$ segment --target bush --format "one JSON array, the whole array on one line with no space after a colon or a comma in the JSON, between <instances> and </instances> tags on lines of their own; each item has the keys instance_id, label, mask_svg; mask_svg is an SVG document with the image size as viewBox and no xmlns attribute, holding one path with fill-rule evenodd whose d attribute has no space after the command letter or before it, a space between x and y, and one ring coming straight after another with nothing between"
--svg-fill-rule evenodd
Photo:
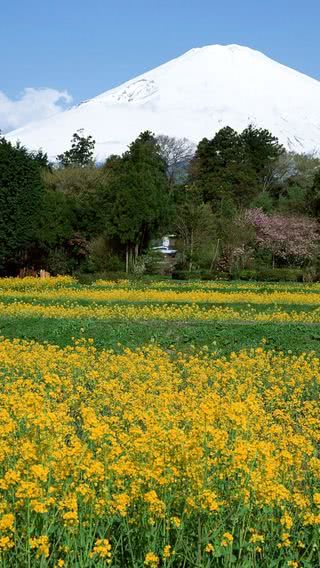
<instances>
[{"instance_id":1,"label":"bush","mask_svg":"<svg viewBox=\"0 0 320 568\"><path fill-rule=\"evenodd\" d=\"M191 272L184 270L174 270L172 274L172 279L181 280L205 280L209 281L220 280L230 280L230 273L221 272L206 270L195 270Z\"/></svg>"},{"instance_id":2,"label":"bush","mask_svg":"<svg viewBox=\"0 0 320 568\"><path fill-rule=\"evenodd\" d=\"M105 271L100 272L94 272L90 273L86 272L77 272L74 274L77 279L81 284L90 285L98 280L115 281L127 280L129 275L122 271L121 272Z\"/></svg>"},{"instance_id":3,"label":"bush","mask_svg":"<svg viewBox=\"0 0 320 568\"><path fill-rule=\"evenodd\" d=\"M91 273L109 271L113 272L122 271L124 268L124 261L116 254L114 254L110 245L106 239L102 236L92 240L89 246L89 256L83 269L84 272Z\"/></svg>"},{"instance_id":4,"label":"bush","mask_svg":"<svg viewBox=\"0 0 320 568\"><path fill-rule=\"evenodd\" d=\"M201 280L211 281L220 280L230 280L230 273L228 272L218 271L220 272L214 271L210 271L206 270L208 271L202 271L201 276Z\"/></svg>"},{"instance_id":5,"label":"bush","mask_svg":"<svg viewBox=\"0 0 320 568\"><path fill-rule=\"evenodd\" d=\"M53 275L63 275L70 274L72 271L70 260L64 249L54 249L49 252L46 262L46 269Z\"/></svg>"},{"instance_id":6,"label":"bush","mask_svg":"<svg viewBox=\"0 0 320 568\"><path fill-rule=\"evenodd\" d=\"M133 282L141 281L146 271L146 264L143 256L139 256L141 257L136 258L131 267L130 280Z\"/></svg>"},{"instance_id":7,"label":"bush","mask_svg":"<svg viewBox=\"0 0 320 568\"><path fill-rule=\"evenodd\" d=\"M152 250L148 250L146 254L143 255L143 259L145 264L145 274L152 275L161 274L165 272L165 268L167 264L167 261L163 254Z\"/></svg>"},{"instance_id":8,"label":"bush","mask_svg":"<svg viewBox=\"0 0 320 568\"><path fill-rule=\"evenodd\" d=\"M266 269L247 270L243 270L239 272L238 277L242 280L250 280L272 282L302 282L304 278L304 273L302 269L278 268L271 269L265 268Z\"/></svg>"},{"instance_id":9,"label":"bush","mask_svg":"<svg viewBox=\"0 0 320 568\"><path fill-rule=\"evenodd\" d=\"M186 280L197 279L197 280L201 279L201 271L192 271L192 272L184 270L174 270L172 273L172 279L181 280Z\"/></svg>"}]
</instances>

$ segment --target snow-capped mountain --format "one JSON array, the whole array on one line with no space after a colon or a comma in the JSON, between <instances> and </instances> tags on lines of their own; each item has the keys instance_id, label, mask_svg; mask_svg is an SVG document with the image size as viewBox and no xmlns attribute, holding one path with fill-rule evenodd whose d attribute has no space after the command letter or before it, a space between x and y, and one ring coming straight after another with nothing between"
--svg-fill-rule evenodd
<instances>
[{"instance_id":1,"label":"snow-capped mountain","mask_svg":"<svg viewBox=\"0 0 320 568\"><path fill-rule=\"evenodd\" d=\"M190 50L179 57L77 106L38 122L34 122L8 134L7 138L13 141L19 140L30 149L35 150L41 148L47 152L51 159L70 147L70 139L75 131L83 128L86 135L91 134L96 141L96 154L99 161L109 155L122 153L141 131L150 130L155 133L187 138L196 143L204 137L211 137L222 127L228 125L239 131L251 123L270 130L286 148L300 152L320 151L320 82L274 61L256 50L236 45L214 45Z\"/></svg>"}]
</instances>

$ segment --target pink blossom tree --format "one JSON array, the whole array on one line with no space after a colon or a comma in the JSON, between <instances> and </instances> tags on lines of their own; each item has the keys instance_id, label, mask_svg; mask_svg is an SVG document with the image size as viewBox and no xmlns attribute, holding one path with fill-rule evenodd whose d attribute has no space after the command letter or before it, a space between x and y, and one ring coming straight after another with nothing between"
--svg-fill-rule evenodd
<instances>
[{"instance_id":1,"label":"pink blossom tree","mask_svg":"<svg viewBox=\"0 0 320 568\"><path fill-rule=\"evenodd\" d=\"M265 214L262 209L248 209L245 215L246 219L254 228L256 232L256 242L258 246L270 251L272 254L274 266L277 260L290 264L302 265L315 256L318 247L319 239L319 226L317 221L306 216L286 216L278 214Z\"/></svg>"}]
</instances>

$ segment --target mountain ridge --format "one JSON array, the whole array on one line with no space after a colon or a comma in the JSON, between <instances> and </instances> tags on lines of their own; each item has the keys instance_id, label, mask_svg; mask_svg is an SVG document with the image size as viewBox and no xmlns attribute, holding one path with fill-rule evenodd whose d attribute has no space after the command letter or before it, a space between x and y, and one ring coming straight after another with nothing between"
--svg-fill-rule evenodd
<instances>
[{"instance_id":1,"label":"mountain ridge","mask_svg":"<svg viewBox=\"0 0 320 568\"><path fill-rule=\"evenodd\" d=\"M188 138L196 143L204 137L212 137L218 129L228 125L240 132L250 123L259 127L268 128L288 150L303 152L320 152L320 82L302 73L275 61L257 50L235 44L225 45L210 45L191 49L178 57L79 104L67 110L40 121L31 123L8 134L7 138L12 141L19 140L31 150L42 148L52 158L69 147L72 134L81 127L86 134L91 134L96 141L97 159L103 159L110 154L123 152L131 141L143 130L150 130L156 133Z\"/></svg>"}]
</instances>

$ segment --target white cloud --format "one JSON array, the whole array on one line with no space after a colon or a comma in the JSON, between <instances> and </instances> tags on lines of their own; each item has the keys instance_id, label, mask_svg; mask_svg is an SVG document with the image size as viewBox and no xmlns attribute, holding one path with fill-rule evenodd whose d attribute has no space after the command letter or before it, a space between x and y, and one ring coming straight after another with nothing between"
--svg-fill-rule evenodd
<instances>
[{"instance_id":1,"label":"white cloud","mask_svg":"<svg viewBox=\"0 0 320 568\"><path fill-rule=\"evenodd\" d=\"M72 96L66 91L60 91L49 88L25 88L18 99L11 99L5 95L1 90L0 93L0 129L3 133L20 127L30 122L44 118L62 111L72 102Z\"/></svg>"}]
</instances>

